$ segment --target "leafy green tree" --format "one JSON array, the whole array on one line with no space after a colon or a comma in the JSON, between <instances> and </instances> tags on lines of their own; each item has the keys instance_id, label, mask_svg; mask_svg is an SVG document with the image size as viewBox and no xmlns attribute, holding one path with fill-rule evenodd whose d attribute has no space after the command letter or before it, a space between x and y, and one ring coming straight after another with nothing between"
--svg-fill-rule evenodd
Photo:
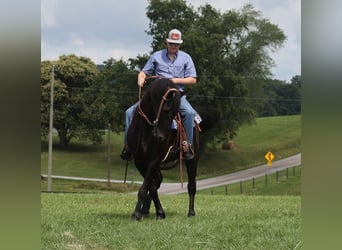
<instances>
[{"instance_id":1,"label":"leafy green tree","mask_svg":"<svg viewBox=\"0 0 342 250\"><path fill-rule=\"evenodd\" d=\"M105 115L108 121L112 126L112 130L116 132L121 132L124 130L125 122L125 110L138 100L137 77L137 70L133 69L130 64L125 62L122 60L117 60L110 58L104 62L99 70L98 81L102 83L102 89L106 104L106 111ZM137 58L137 63L139 61Z\"/></svg>"},{"instance_id":2,"label":"leafy green tree","mask_svg":"<svg viewBox=\"0 0 342 250\"><path fill-rule=\"evenodd\" d=\"M182 31L184 43L181 48L192 56L198 73L198 81L195 87L188 88L189 101L194 104L211 105L215 106L220 110L221 118L215 129L216 138L221 141L226 140L227 136L231 138L235 136L238 129L242 124L253 123L256 113L256 108L249 98L261 89L263 80L272 75L270 69L275 64L269 52L274 52L281 47L286 37L279 27L263 17L261 12L255 10L249 3L239 10L232 10L222 13L208 4L201 6L196 10L184 0L150 0L147 9L147 16L150 20L148 34L152 35L153 40L151 45L154 51L165 47L165 39L169 30L173 28L177 28Z\"/></svg>"},{"instance_id":3,"label":"leafy green tree","mask_svg":"<svg viewBox=\"0 0 342 250\"><path fill-rule=\"evenodd\" d=\"M265 81L263 88L264 94L264 98L263 105L259 108L258 113L259 116L264 116L287 115L300 114L301 110L301 77L298 75L292 78L290 83L274 79L272 80L270 79Z\"/></svg>"},{"instance_id":4,"label":"leafy green tree","mask_svg":"<svg viewBox=\"0 0 342 250\"><path fill-rule=\"evenodd\" d=\"M41 64L41 136L43 140L48 135L49 129L50 102L51 81L52 77L52 71L53 63L49 61L43 61ZM54 120L57 121L63 119L67 114L67 106L63 105L68 101L69 94L67 90L67 86L61 81L59 79L55 79L54 84Z\"/></svg>"},{"instance_id":5,"label":"leafy green tree","mask_svg":"<svg viewBox=\"0 0 342 250\"><path fill-rule=\"evenodd\" d=\"M285 84L282 93L285 100L287 100L287 111L286 115L299 114L301 113L301 76L297 75L296 74L291 80L290 84Z\"/></svg>"},{"instance_id":6,"label":"leafy green tree","mask_svg":"<svg viewBox=\"0 0 342 250\"><path fill-rule=\"evenodd\" d=\"M41 62L41 87L42 91L41 110L41 125L42 136L44 137L48 131L50 99L50 90L52 65L55 65L54 80L54 117L53 124L58 133L61 146L67 146L70 142L72 138L87 138L96 144L101 142L102 138L100 129L106 128L106 121L103 112L106 106L98 90L100 89L94 82L97 72L96 66L89 58L83 57L78 57L74 55L61 55L57 61L45 61Z\"/></svg>"},{"instance_id":7,"label":"leafy green tree","mask_svg":"<svg viewBox=\"0 0 342 250\"><path fill-rule=\"evenodd\" d=\"M258 107L258 116L264 117L265 116L274 116L279 115L281 107L279 105L279 100L280 98L279 93L281 93L281 86L286 82L275 79L269 79L264 82L263 86L263 90L262 99L259 101L263 104L262 105Z\"/></svg>"},{"instance_id":8,"label":"leafy green tree","mask_svg":"<svg viewBox=\"0 0 342 250\"><path fill-rule=\"evenodd\" d=\"M139 55L135 58L129 58L129 65L128 65L130 70L134 70L139 71L143 68L147 61L149 57L149 55L147 54L142 54L144 55Z\"/></svg>"}]
</instances>

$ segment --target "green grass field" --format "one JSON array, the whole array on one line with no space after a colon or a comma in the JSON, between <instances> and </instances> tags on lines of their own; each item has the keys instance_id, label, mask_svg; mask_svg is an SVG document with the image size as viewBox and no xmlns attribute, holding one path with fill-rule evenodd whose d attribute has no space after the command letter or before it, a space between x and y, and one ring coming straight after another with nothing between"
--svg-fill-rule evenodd
<instances>
[{"instance_id":1,"label":"green grass field","mask_svg":"<svg viewBox=\"0 0 342 250\"><path fill-rule=\"evenodd\" d=\"M198 173L198 179L202 179L206 178L230 173L262 164L265 164L264 154L270 150L275 156L274 161L300 152L301 140L301 116L296 115L294 116L285 116L261 118L256 118L256 123L251 126L242 126L238 132L238 136L234 140L238 147L232 151L222 150L220 145L215 145L216 149L208 150L202 154L199 162ZM62 149L55 143L53 147L52 170L53 175L71 176L107 179L107 146L106 139L104 144L95 146L86 141L76 141L71 144L68 149ZM125 169L125 162L121 160L119 156L123 143L123 135L111 133L111 144L110 165L111 179L123 180ZM48 160L47 147L47 143L42 143L41 156L41 174L47 174L47 164ZM164 182L174 182L179 180L179 169L176 168L171 170L163 172L164 176ZM128 180L133 181L142 180L131 161L128 170ZM213 145L208 145L208 148L213 148ZM56 143L58 138L54 138ZM106 134L103 138L107 138Z\"/></svg>"},{"instance_id":2,"label":"green grass field","mask_svg":"<svg viewBox=\"0 0 342 250\"><path fill-rule=\"evenodd\" d=\"M85 249L107 250L112 249L232 249L300 249L301 243L300 239L301 213L300 197L296 196L223 196L199 194L196 199L196 216L192 218L187 218L187 208L188 200L187 195L161 195L161 200L166 213L166 219L161 221L154 220L154 208L150 217L140 222L131 221L130 216L136 203L136 195L120 194L56 194L42 193L41 198L41 215L42 249L50 250Z\"/></svg>"},{"instance_id":3,"label":"green grass field","mask_svg":"<svg viewBox=\"0 0 342 250\"><path fill-rule=\"evenodd\" d=\"M50 250L91 249L97 250L126 249L241 249L281 249L301 249L301 208L300 185L301 173L300 166L295 168L295 175L291 168L288 173L281 171L277 180L275 174L269 175L266 186L265 177L256 178L253 187L252 180L243 181L243 192L239 183L198 191L195 204L196 214L195 218L187 218L188 195L186 193L177 195L159 195L166 213L166 219L161 221L154 220L154 207L151 206L151 216L139 222L131 221L130 216L136 204L136 194L126 194L136 191L139 186L130 182L141 179L130 162L128 173L128 184L121 184L80 181L60 180L54 179L52 183L52 191L79 192L81 193L41 193L41 239L42 249ZM208 150L201 157L199 165L199 179L226 174L265 163L264 154L270 150L277 160L300 152L300 116L287 116L283 117L258 118L254 125L241 128L235 141L238 149L224 152L218 144L215 150ZM53 159L53 175L64 175L107 179L107 145L92 146L86 141L77 141L67 150L60 149L55 144ZM111 179L123 179L125 167L119 156L122 145L122 135L111 134ZM41 174L47 174L47 147L43 143L41 157ZM164 171L165 181L178 181L179 177L178 168L168 171ZM46 180L41 180L41 190L46 190L47 186Z\"/></svg>"}]
</instances>

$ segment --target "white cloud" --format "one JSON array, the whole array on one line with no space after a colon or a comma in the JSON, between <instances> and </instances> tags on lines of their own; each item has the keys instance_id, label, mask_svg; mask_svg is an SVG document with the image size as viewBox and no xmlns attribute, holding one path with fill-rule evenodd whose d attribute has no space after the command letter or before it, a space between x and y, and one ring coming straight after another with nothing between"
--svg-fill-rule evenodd
<instances>
[{"instance_id":1,"label":"white cloud","mask_svg":"<svg viewBox=\"0 0 342 250\"><path fill-rule=\"evenodd\" d=\"M80 37L79 37L76 35L71 35L72 39L71 37L70 44L73 46L81 46L85 45L85 44L84 40Z\"/></svg>"},{"instance_id":2,"label":"white cloud","mask_svg":"<svg viewBox=\"0 0 342 250\"><path fill-rule=\"evenodd\" d=\"M214 0L209 2L209 4L223 13L224 12L233 9L237 10L249 3L251 3L255 9L260 11L264 18L269 19L271 23L276 24L283 31L287 38L282 48L271 55L276 65L273 69L273 73L275 78L283 80L290 81L292 77L301 73L301 0L272 0L274 1L266 0L242 0L238 1ZM204 0L189 0L188 2L196 8L204 4L209 1Z\"/></svg>"},{"instance_id":3,"label":"white cloud","mask_svg":"<svg viewBox=\"0 0 342 250\"><path fill-rule=\"evenodd\" d=\"M146 14L147 1L135 0L120 2L109 0L100 0L96 2L84 0L41 0L41 36L42 40L41 55L41 60L56 60L61 54L74 54L91 58L95 63L99 64L112 57L116 59L124 59L133 58L140 54L149 53L152 39L145 31L149 29L149 21ZM288 38L283 48L271 55L277 65L273 70L275 78L288 81L296 74L300 74L300 51L301 47L300 28L300 0L241 0L237 1L219 0L208 1L204 0L187 0L187 2L196 8L209 2L210 5L222 12L232 9L238 9L250 2L256 9L261 11L263 16L279 26Z\"/></svg>"},{"instance_id":4,"label":"white cloud","mask_svg":"<svg viewBox=\"0 0 342 250\"><path fill-rule=\"evenodd\" d=\"M214 7L214 8L219 10L222 12L233 9L237 9L241 8L246 1L242 0L238 1L217 0L213 0L215 1L210 1L209 4ZM205 0L188 0L187 2L193 6L194 6L196 10L199 6L202 6L209 2Z\"/></svg>"},{"instance_id":5,"label":"white cloud","mask_svg":"<svg viewBox=\"0 0 342 250\"><path fill-rule=\"evenodd\" d=\"M55 0L42 0L41 3L41 27L52 27L57 26L57 21L53 11L54 9L57 5L57 1Z\"/></svg>"}]
</instances>

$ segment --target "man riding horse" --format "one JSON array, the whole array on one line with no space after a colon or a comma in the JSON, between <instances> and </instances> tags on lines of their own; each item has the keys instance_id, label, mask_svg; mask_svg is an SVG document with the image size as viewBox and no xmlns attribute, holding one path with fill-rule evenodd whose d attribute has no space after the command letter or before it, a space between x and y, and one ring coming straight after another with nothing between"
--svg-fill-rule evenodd
<instances>
[{"instance_id":1,"label":"man riding horse","mask_svg":"<svg viewBox=\"0 0 342 250\"><path fill-rule=\"evenodd\" d=\"M191 56L185 52L179 49L180 45L183 41L181 32L177 29L173 29L168 33L168 37L166 40L167 48L153 53L142 70L138 75L138 86L141 87L145 84L147 76L151 76L154 75L161 78L167 78L177 85L180 92L184 92L185 85L192 85L196 84L197 73ZM197 113L187 100L185 95L182 94L179 110L181 114L186 135L186 139L182 143L183 159L188 160L193 159L194 153L192 148L193 140L193 134L194 120ZM138 103L137 103L126 110L126 119L125 136L124 140L125 144L121 154L120 155L123 160L130 160L132 156L132 153L127 145L127 135L128 129L132 121L133 115Z\"/></svg>"}]
</instances>

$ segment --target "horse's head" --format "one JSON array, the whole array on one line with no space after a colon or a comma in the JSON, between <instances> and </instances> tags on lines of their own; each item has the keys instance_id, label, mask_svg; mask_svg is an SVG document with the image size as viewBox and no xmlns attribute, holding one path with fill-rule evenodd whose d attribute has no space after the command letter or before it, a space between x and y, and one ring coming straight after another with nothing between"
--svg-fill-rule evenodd
<instances>
[{"instance_id":1,"label":"horse's head","mask_svg":"<svg viewBox=\"0 0 342 250\"><path fill-rule=\"evenodd\" d=\"M171 125L173 119L179 111L180 99L180 94L177 87L171 80L162 78L164 79L158 79L151 83L141 102L143 111L146 115L145 119L152 127L152 135L160 141L162 141L166 139L170 131ZM146 106L150 105L150 107Z\"/></svg>"}]
</instances>

